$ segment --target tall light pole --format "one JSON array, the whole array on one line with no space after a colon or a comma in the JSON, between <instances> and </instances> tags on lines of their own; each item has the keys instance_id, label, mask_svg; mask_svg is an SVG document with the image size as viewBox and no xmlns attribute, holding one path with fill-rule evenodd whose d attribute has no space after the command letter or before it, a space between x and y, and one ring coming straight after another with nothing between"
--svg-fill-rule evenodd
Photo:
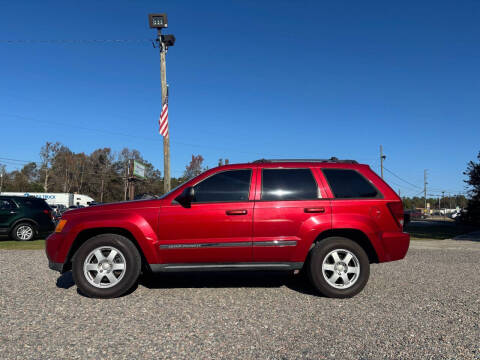
<instances>
[{"instance_id":1,"label":"tall light pole","mask_svg":"<svg viewBox=\"0 0 480 360\"><path fill-rule=\"evenodd\" d=\"M161 14L149 14L149 24L150 28L157 28L157 36L156 41L160 50L160 61L161 83L161 105L162 113L163 115L165 105L167 105L167 110L166 114L168 122L168 89L166 79L166 53L169 47L174 46L175 40L175 35L162 35L161 30L168 27L167 15L163 13ZM167 130L163 135L164 169L164 192L166 193L170 191L171 187L170 162L170 151L169 132L167 127Z\"/></svg>"},{"instance_id":2,"label":"tall light pole","mask_svg":"<svg viewBox=\"0 0 480 360\"><path fill-rule=\"evenodd\" d=\"M383 153L383 147L384 146L380 145L380 162L381 172L381 176L382 180L384 178L383 169L383 162L386 158L386 157Z\"/></svg>"}]
</instances>

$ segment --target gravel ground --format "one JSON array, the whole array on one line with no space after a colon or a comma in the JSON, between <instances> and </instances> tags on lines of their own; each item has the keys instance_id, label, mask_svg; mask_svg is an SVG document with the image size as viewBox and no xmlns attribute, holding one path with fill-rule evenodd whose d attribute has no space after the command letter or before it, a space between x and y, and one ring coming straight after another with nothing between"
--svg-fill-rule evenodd
<instances>
[{"instance_id":1,"label":"gravel ground","mask_svg":"<svg viewBox=\"0 0 480 360\"><path fill-rule=\"evenodd\" d=\"M323 298L313 294L308 284L301 277L278 273L208 273L170 274L143 281L133 293L118 299L104 300L89 299L78 294L70 273L61 275L48 269L44 251L0 251L0 359L117 358L257 358L290 359L299 358L388 359L480 359L480 243L436 247L434 242L415 242L405 260L372 266L370 281L364 291L353 299L341 300Z\"/></svg>"}]
</instances>

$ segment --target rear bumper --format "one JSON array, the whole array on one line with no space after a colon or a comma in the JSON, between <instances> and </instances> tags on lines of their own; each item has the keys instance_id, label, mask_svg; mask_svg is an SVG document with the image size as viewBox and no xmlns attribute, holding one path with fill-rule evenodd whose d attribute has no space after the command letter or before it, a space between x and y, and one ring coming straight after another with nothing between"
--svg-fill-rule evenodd
<instances>
[{"instance_id":1,"label":"rear bumper","mask_svg":"<svg viewBox=\"0 0 480 360\"><path fill-rule=\"evenodd\" d=\"M400 232L384 232L381 236L381 240L383 245L384 251L384 259L380 259L380 261L392 261L399 260L404 258L409 248L410 240L410 236L408 233Z\"/></svg>"}]
</instances>

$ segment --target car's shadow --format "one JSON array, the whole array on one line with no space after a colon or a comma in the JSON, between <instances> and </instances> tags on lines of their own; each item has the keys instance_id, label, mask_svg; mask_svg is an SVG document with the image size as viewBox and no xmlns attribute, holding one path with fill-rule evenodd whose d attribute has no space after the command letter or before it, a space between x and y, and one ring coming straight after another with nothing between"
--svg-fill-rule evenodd
<instances>
[{"instance_id":1,"label":"car's shadow","mask_svg":"<svg viewBox=\"0 0 480 360\"><path fill-rule=\"evenodd\" d=\"M306 277L300 274L295 275L291 272L263 271L250 271L208 272L185 272L157 274L146 274L141 276L139 280L139 284L151 289L197 288L276 288L284 286L301 293L312 295L317 295Z\"/></svg>"},{"instance_id":2,"label":"car's shadow","mask_svg":"<svg viewBox=\"0 0 480 360\"><path fill-rule=\"evenodd\" d=\"M185 272L157 274L142 274L137 284L152 289L198 288L278 288L283 286L303 294L319 296L312 287L306 277L302 274L295 275L290 272L262 271L249 271L215 272ZM75 285L71 271L68 271L57 278L56 284L58 288L68 289ZM138 287L134 285L134 288L125 295L132 293Z\"/></svg>"},{"instance_id":3,"label":"car's shadow","mask_svg":"<svg viewBox=\"0 0 480 360\"><path fill-rule=\"evenodd\" d=\"M57 287L63 289L68 289L75 285L75 283L73 279L72 271L67 271L59 276L57 279L56 284ZM128 292L121 296L125 296L130 294L136 290L138 286L137 282ZM86 297L88 296L84 295L77 287L77 293L82 296Z\"/></svg>"},{"instance_id":4,"label":"car's shadow","mask_svg":"<svg viewBox=\"0 0 480 360\"><path fill-rule=\"evenodd\" d=\"M62 274L57 278L56 285L58 288L67 289L68 289L75 285L71 271L69 271Z\"/></svg>"}]
</instances>

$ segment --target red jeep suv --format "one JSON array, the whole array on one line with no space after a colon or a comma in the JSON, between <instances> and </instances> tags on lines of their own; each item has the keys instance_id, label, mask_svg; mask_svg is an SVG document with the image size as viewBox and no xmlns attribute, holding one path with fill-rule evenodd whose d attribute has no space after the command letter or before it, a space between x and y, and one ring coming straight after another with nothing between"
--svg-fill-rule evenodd
<instances>
[{"instance_id":1,"label":"red jeep suv","mask_svg":"<svg viewBox=\"0 0 480 360\"><path fill-rule=\"evenodd\" d=\"M359 164L355 161L333 159L327 160L260 160L250 163L221 166L207 171L173 190L159 199L115 203L69 211L64 214L55 231L47 240L46 249L50 268L62 272L72 269L74 280L81 292L92 297L108 298L122 295L134 286L141 272L156 272L218 270L304 270L316 290L325 296L342 298L353 296L362 290L368 281L370 264L403 259L409 247L409 235L403 232L403 208L401 200L393 190L366 165Z\"/></svg>"}]
</instances>

